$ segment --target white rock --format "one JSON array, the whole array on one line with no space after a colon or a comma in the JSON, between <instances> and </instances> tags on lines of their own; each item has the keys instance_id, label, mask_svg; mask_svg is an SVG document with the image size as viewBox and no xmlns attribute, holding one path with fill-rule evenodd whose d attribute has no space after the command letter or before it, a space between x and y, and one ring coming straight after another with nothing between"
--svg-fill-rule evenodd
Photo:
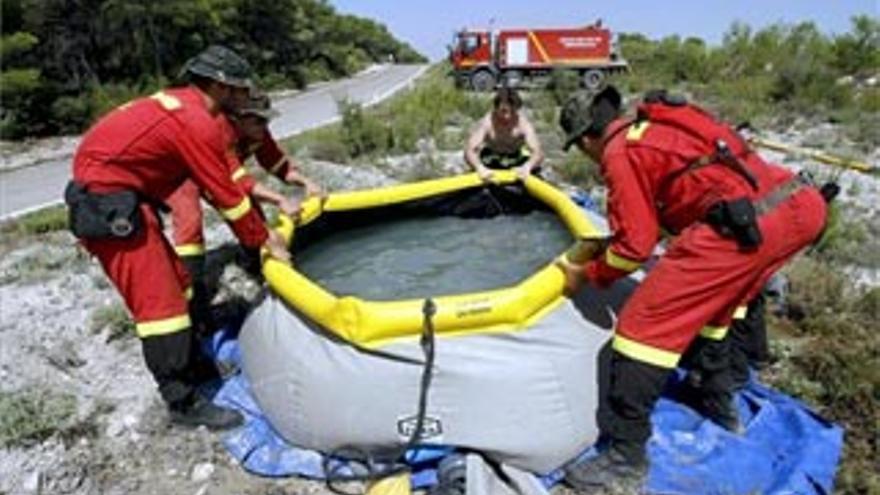
<instances>
[{"instance_id":1,"label":"white rock","mask_svg":"<svg viewBox=\"0 0 880 495\"><path fill-rule=\"evenodd\" d=\"M123 419L123 423L126 427L130 429L134 429L138 424L138 418L133 415L126 415Z\"/></svg>"},{"instance_id":2,"label":"white rock","mask_svg":"<svg viewBox=\"0 0 880 495\"><path fill-rule=\"evenodd\" d=\"M197 483L202 482L208 480L213 473L215 469L214 463L206 462L204 463L199 463L194 466L191 476L191 480Z\"/></svg>"},{"instance_id":3,"label":"white rock","mask_svg":"<svg viewBox=\"0 0 880 495\"><path fill-rule=\"evenodd\" d=\"M111 437L111 438L119 436L124 430L124 426L121 422L117 421L111 421L107 428L105 432L107 437Z\"/></svg>"},{"instance_id":4,"label":"white rock","mask_svg":"<svg viewBox=\"0 0 880 495\"><path fill-rule=\"evenodd\" d=\"M22 490L26 493L35 493L39 494L41 492L42 484L42 473L39 471L33 471L27 475L23 481L22 486Z\"/></svg>"}]
</instances>

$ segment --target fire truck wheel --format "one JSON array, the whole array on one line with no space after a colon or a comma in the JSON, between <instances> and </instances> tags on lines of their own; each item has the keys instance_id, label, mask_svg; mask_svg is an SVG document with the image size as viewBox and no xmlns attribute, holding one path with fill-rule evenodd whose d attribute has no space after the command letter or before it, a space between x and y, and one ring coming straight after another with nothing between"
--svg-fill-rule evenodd
<instances>
[{"instance_id":1,"label":"fire truck wheel","mask_svg":"<svg viewBox=\"0 0 880 495\"><path fill-rule=\"evenodd\" d=\"M483 92L486 91L490 91L494 89L496 84L496 78L489 70L480 70L471 75L471 85L474 90Z\"/></svg>"},{"instance_id":2,"label":"fire truck wheel","mask_svg":"<svg viewBox=\"0 0 880 495\"><path fill-rule=\"evenodd\" d=\"M597 90L601 88L604 82L605 78L605 74L600 70L593 69L584 72L582 78L584 87L590 90Z\"/></svg>"}]
</instances>

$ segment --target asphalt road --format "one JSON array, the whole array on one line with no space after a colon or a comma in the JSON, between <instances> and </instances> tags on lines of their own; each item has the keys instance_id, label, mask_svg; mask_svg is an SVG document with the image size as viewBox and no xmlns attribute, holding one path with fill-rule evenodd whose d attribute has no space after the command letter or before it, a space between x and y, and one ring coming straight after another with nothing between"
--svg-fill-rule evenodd
<instances>
[{"instance_id":1,"label":"asphalt road","mask_svg":"<svg viewBox=\"0 0 880 495\"><path fill-rule=\"evenodd\" d=\"M403 88L427 69L426 65L384 65L372 68L351 78L322 84L302 92L275 100L272 105L282 114L271 122L270 129L277 138L283 138L338 120L337 101L346 100L369 105L379 102ZM62 193L71 173L70 156L60 159L48 160L37 164L0 173L0 220L14 217L61 201Z\"/></svg>"}]
</instances>

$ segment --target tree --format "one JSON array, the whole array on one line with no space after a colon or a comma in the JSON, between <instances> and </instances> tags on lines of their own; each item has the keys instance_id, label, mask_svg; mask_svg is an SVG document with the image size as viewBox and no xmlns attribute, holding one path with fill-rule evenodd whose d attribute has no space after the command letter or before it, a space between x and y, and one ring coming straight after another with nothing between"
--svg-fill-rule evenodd
<instances>
[{"instance_id":1,"label":"tree","mask_svg":"<svg viewBox=\"0 0 880 495\"><path fill-rule=\"evenodd\" d=\"M411 47L396 40L385 27L369 20L338 14L326 0L279 0L271 3L259 0L3 0L0 46L0 82L3 86L2 135L8 137L78 131L106 110L138 94L148 93L174 79L186 60L214 42L228 45L246 57L254 68L261 84L301 87L311 80L346 76L376 61L385 61L391 54L399 61L424 61Z\"/></svg>"},{"instance_id":2,"label":"tree","mask_svg":"<svg viewBox=\"0 0 880 495\"><path fill-rule=\"evenodd\" d=\"M880 20L867 15L860 15L852 18L852 32L843 35L835 39L832 49L835 67L845 74L876 74L880 69Z\"/></svg>"}]
</instances>

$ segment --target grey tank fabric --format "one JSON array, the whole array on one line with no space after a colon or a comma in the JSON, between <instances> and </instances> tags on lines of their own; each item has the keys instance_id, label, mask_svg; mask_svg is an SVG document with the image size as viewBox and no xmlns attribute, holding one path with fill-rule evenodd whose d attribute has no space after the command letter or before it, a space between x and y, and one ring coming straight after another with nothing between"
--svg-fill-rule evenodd
<instances>
[{"instance_id":1,"label":"grey tank fabric","mask_svg":"<svg viewBox=\"0 0 880 495\"><path fill-rule=\"evenodd\" d=\"M428 400L425 443L452 445L479 451L490 460L532 472L547 473L563 464L596 440L598 433L596 418L599 396L599 352L610 337L614 311L609 307L596 308L607 322L594 324L567 299L541 319L521 331L437 338L434 372ZM269 294L246 319L240 337L244 372L261 407L277 431L292 444L325 452L349 445L370 449L403 445L415 420L423 358L417 337L395 342L375 351L364 351L310 326L282 301Z\"/></svg>"},{"instance_id":2,"label":"grey tank fabric","mask_svg":"<svg viewBox=\"0 0 880 495\"><path fill-rule=\"evenodd\" d=\"M479 455L471 453L466 456L466 495L549 495L549 493L535 476L531 473L503 464L498 467L503 477Z\"/></svg>"}]
</instances>

